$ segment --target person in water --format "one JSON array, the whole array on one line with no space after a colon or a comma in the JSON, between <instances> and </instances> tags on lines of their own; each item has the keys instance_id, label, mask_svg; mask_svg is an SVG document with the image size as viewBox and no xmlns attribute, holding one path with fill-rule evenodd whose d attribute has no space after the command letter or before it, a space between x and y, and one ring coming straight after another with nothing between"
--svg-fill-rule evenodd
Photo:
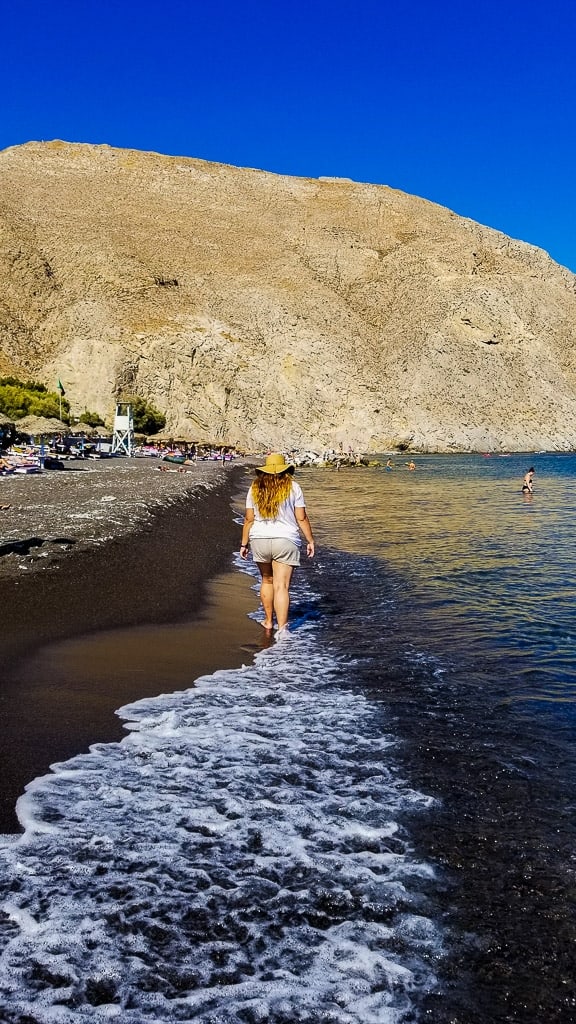
<instances>
[{"instance_id":1,"label":"person in water","mask_svg":"<svg viewBox=\"0 0 576 1024\"><path fill-rule=\"evenodd\" d=\"M527 472L524 477L522 488L522 492L527 493L533 493L533 476L535 471L533 466Z\"/></svg>"},{"instance_id":2,"label":"person in water","mask_svg":"<svg viewBox=\"0 0 576 1024\"><path fill-rule=\"evenodd\" d=\"M311 559L315 552L314 538L301 487L293 478L294 465L286 463L284 455L273 453L267 456L265 465L257 468L255 478L248 492L240 552L242 558L247 559L250 547L261 576L260 596L265 616L262 626L269 631L273 628L275 615L278 637L287 632L290 599L289 590L294 567L300 564L301 533L307 543L307 554Z\"/></svg>"}]
</instances>

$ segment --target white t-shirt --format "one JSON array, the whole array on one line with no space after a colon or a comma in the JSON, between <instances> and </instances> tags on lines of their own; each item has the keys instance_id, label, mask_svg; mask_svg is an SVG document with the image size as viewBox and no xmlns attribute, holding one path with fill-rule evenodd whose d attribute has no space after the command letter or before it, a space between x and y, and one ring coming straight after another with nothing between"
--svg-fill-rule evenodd
<instances>
[{"instance_id":1,"label":"white t-shirt","mask_svg":"<svg viewBox=\"0 0 576 1024\"><path fill-rule=\"evenodd\" d=\"M279 506L275 519L265 519L260 514L253 498L252 487L249 491L246 500L246 508L254 511L255 518L249 533L250 539L263 539L284 537L301 546L301 537L294 510L296 508L305 508L305 503L301 487L296 481L292 481L291 493Z\"/></svg>"}]
</instances>

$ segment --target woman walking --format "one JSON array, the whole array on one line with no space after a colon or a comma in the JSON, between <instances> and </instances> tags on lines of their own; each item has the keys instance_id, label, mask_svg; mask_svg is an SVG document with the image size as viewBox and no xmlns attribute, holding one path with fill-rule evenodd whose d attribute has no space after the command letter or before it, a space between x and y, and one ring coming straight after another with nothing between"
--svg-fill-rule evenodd
<instances>
[{"instance_id":1,"label":"woman walking","mask_svg":"<svg viewBox=\"0 0 576 1024\"><path fill-rule=\"evenodd\" d=\"M265 465L256 469L256 476L247 495L240 556L246 560L250 546L261 576L260 596L265 616L263 627L271 631L276 616L277 638L286 633L290 599L289 590L294 566L300 565L301 533L307 543L307 556L313 558L315 547L311 526L306 510L302 489L293 478L294 465L286 463L283 455L274 453L267 456Z\"/></svg>"}]
</instances>

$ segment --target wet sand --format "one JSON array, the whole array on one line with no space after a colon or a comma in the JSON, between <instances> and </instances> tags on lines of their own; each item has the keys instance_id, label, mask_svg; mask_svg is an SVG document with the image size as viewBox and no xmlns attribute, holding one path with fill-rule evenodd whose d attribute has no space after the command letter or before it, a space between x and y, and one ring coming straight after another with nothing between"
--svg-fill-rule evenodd
<instances>
[{"instance_id":1,"label":"wet sand","mask_svg":"<svg viewBox=\"0 0 576 1024\"><path fill-rule=\"evenodd\" d=\"M249 577L233 568L231 555L238 545L239 527L234 521L233 502L244 494L246 474L243 466L199 465L187 479L155 472L153 467L124 460L119 465L97 464L101 469L67 483L66 501L58 481L47 475L17 482L26 499L20 507L20 537L30 536L30 514L41 524L43 544L26 552L11 549L0 557L0 781L0 833L19 830L13 806L28 781L47 771L50 765L86 749L91 743L119 740L124 732L115 710L128 701L189 686L200 675L249 662L263 640L261 628L246 616L258 603ZM109 520L89 516L91 507L115 506ZM55 527L63 523L69 546L53 544ZM0 550L19 541L3 535ZM33 507L34 492L23 489L35 481L38 504ZM76 514L85 501L84 518Z\"/></svg>"},{"instance_id":2,"label":"wet sand","mask_svg":"<svg viewBox=\"0 0 576 1024\"><path fill-rule=\"evenodd\" d=\"M64 563L72 550L87 550L147 527L156 513L180 502L190 495L209 492L233 474L243 473L238 463L223 466L218 462L199 462L182 473L155 458L69 461L63 471L47 471L38 475L9 475L0 479L0 580L7 576L15 579Z\"/></svg>"}]
</instances>

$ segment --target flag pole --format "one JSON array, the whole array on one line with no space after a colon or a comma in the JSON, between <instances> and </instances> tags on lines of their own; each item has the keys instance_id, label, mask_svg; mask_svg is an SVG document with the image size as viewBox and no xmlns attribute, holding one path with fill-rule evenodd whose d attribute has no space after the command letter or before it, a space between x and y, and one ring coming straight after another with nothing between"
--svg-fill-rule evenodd
<instances>
[{"instance_id":1,"label":"flag pole","mask_svg":"<svg viewBox=\"0 0 576 1024\"><path fill-rule=\"evenodd\" d=\"M65 392L61 381L59 377L57 388L58 386L59 398L59 417L62 421L62 398Z\"/></svg>"}]
</instances>

